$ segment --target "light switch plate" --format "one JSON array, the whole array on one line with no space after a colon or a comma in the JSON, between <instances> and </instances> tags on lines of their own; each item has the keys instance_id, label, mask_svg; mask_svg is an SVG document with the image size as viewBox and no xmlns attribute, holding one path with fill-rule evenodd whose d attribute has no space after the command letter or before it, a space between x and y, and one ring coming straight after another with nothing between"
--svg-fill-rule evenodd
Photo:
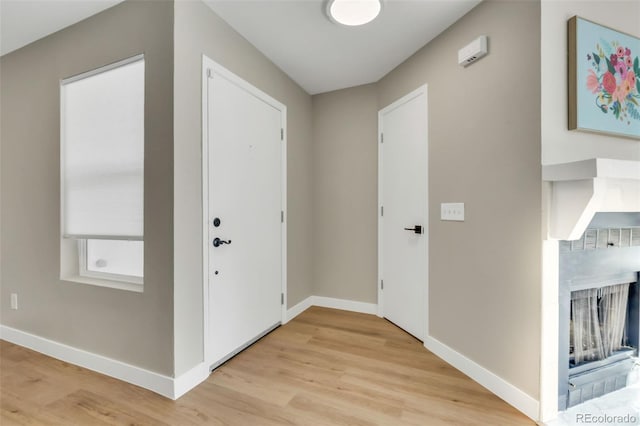
<instances>
[{"instance_id":1,"label":"light switch plate","mask_svg":"<svg viewBox=\"0 0 640 426\"><path fill-rule=\"evenodd\" d=\"M446 221L464 221L465 217L464 212L464 203L441 203L441 220Z\"/></svg>"}]
</instances>

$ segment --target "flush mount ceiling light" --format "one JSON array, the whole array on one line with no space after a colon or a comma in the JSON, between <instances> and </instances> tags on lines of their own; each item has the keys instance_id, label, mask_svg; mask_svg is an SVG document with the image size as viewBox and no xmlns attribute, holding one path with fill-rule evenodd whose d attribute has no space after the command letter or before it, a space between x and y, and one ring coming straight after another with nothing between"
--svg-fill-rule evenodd
<instances>
[{"instance_id":1,"label":"flush mount ceiling light","mask_svg":"<svg viewBox=\"0 0 640 426\"><path fill-rule=\"evenodd\" d=\"M348 26L356 26L363 25L370 22L376 18L381 11L382 5L380 0L329 0L327 4L327 14L333 22Z\"/></svg>"}]
</instances>

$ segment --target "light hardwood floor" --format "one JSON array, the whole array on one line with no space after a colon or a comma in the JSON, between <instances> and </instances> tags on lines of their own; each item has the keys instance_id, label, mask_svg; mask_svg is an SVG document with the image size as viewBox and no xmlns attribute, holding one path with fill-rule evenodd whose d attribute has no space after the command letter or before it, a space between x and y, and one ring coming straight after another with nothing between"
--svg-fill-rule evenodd
<instances>
[{"instance_id":1,"label":"light hardwood floor","mask_svg":"<svg viewBox=\"0 0 640 426\"><path fill-rule=\"evenodd\" d=\"M218 369L203 383L177 401L168 400L151 392L3 341L0 345L0 425L5 426L16 424L95 425L388 425L532 425L532 421L467 377L426 350L421 343L390 323L375 316L316 307L312 307L286 325L279 328Z\"/></svg>"}]
</instances>

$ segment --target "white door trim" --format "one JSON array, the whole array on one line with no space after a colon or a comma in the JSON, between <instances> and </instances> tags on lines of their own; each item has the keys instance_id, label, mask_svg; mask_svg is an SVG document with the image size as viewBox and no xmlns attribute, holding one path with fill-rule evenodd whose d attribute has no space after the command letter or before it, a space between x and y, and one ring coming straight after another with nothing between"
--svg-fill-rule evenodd
<instances>
[{"instance_id":1,"label":"white door trim","mask_svg":"<svg viewBox=\"0 0 640 426\"><path fill-rule=\"evenodd\" d=\"M383 188L384 170L383 147L383 116L389 112L410 101L418 97L423 95L428 98L427 84L424 84L408 94L382 109L378 113L378 218L378 279L377 283L378 295L377 316L384 317L384 302L382 286L382 281L384 277L383 270L383 253L382 246L383 224ZM427 184L427 193L425 194L427 202L427 207L425 210L425 235L430 239L429 224L429 212L428 205L429 197ZM428 299L429 291L429 245L427 244L426 251L427 255L426 264L426 294ZM428 309L429 305L427 301L424 320L426 325L425 332L425 339L429 337L428 314ZM428 179L428 138L427 140L427 153L426 174L425 179ZM425 110L425 115L429 112Z\"/></svg>"},{"instance_id":2,"label":"white door trim","mask_svg":"<svg viewBox=\"0 0 640 426\"><path fill-rule=\"evenodd\" d=\"M203 238L202 251L203 273L202 277L203 291L203 359L206 364L210 363L211 352L209 317L209 259L208 222L209 218L208 209L209 180L208 153L208 139L209 135L208 122L208 92L209 72L220 75L280 111L281 115L281 125L283 130L281 150L282 154L281 161L281 207L283 214L283 221L281 227L282 249L281 282L281 291L283 295L283 301L281 311L281 324L286 323L287 313L287 225L288 221L287 210L287 113L286 106L233 73L203 54L202 67L202 234Z\"/></svg>"}]
</instances>

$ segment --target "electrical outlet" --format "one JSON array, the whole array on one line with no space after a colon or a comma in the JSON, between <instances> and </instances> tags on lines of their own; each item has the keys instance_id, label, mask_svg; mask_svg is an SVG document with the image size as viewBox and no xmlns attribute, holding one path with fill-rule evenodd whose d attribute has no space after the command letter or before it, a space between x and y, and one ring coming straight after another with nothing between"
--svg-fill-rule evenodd
<instances>
[{"instance_id":1,"label":"electrical outlet","mask_svg":"<svg viewBox=\"0 0 640 426\"><path fill-rule=\"evenodd\" d=\"M446 221L465 221L464 212L464 203L441 203L441 220Z\"/></svg>"},{"instance_id":2,"label":"electrical outlet","mask_svg":"<svg viewBox=\"0 0 640 426\"><path fill-rule=\"evenodd\" d=\"M16 310L18 309L18 297L17 293L11 293L10 297L11 309Z\"/></svg>"}]
</instances>

